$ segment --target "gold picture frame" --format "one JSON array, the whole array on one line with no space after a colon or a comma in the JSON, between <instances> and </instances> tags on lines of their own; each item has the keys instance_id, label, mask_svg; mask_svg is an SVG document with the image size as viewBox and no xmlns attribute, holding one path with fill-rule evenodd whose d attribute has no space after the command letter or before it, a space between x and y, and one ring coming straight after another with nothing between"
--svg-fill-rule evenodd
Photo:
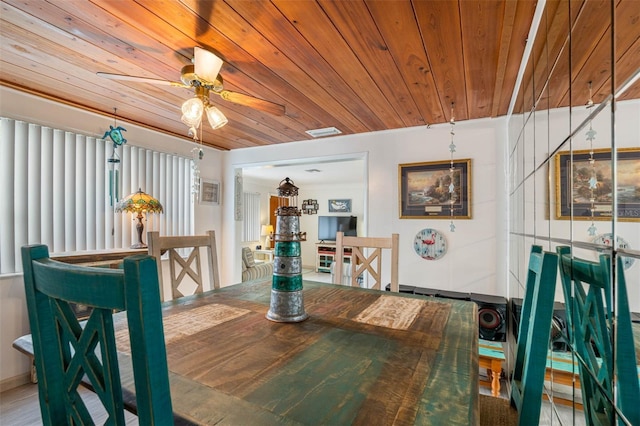
<instances>
[{"instance_id":1,"label":"gold picture frame","mask_svg":"<svg viewBox=\"0 0 640 426\"><path fill-rule=\"evenodd\" d=\"M593 156L595 163L598 185L594 192L594 213L592 218L589 181L592 175L592 167L590 163L590 150L565 151L557 153L555 157L556 219L567 220L572 218L576 220L612 220L612 192L611 149L593 149ZM640 176L637 172L640 168L640 149L634 148L623 148L617 150L616 164L618 181L617 194L618 198L617 211L618 220L631 222L640 221ZM573 165L573 185L569 185L570 172Z\"/></svg>"},{"instance_id":2,"label":"gold picture frame","mask_svg":"<svg viewBox=\"0 0 640 426\"><path fill-rule=\"evenodd\" d=\"M453 160L453 165L450 160L430 162L400 164L398 169L399 195L399 213L400 219L471 219L471 159ZM451 181L451 170L453 166L454 196L452 204L448 187Z\"/></svg>"}]
</instances>

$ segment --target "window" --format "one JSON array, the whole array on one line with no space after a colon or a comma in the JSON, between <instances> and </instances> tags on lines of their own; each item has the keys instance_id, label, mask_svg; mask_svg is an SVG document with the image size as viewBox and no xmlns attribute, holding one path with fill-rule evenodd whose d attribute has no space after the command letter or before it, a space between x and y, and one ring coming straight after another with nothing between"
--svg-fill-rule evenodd
<instances>
[{"instance_id":1,"label":"window","mask_svg":"<svg viewBox=\"0 0 640 426\"><path fill-rule=\"evenodd\" d=\"M260 237L260 193L251 193L245 192L243 195L243 211L244 223L242 237L242 242L248 242L259 241Z\"/></svg>"},{"instance_id":2,"label":"window","mask_svg":"<svg viewBox=\"0 0 640 426\"><path fill-rule=\"evenodd\" d=\"M112 154L114 144L105 140L1 117L0 122L0 203L3 207L0 211L0 274L22 271L20 249L23 245L40 243L48 245L51 253L98 250L128 247L137 240L134 218L128 213L116 213L110 199L109 158ZM140 189L158 199L163 205L164 213L145 215L145 231L156 230L165 235L193 235L193 203L191 199L191 159L180 157L126 144L118 148L120 159L120 195L123 197Z\"/></svg>"}]
</instances>

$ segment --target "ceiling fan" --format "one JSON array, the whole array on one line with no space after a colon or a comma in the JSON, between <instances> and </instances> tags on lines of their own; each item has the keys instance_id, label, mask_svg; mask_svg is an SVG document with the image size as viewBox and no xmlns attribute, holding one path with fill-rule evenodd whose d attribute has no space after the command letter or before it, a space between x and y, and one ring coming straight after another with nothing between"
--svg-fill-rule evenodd
<instances>
[{"instance_id":1,"label":"ceiling fan","mask_svg":"<svg viewBox=\"0 0 640 426\"><path fill-rule=\"evenodd\" d=\"M285 115L285 106L251 96L223 89L223 77L219 74L223 61L213 53L198 47L194 47L194 55L193 64L185 65L181 71L180 82L119 74L100 72L95 73L101 77L116 80L124 80L155 84L168 85L185 88L193 88L196 96L184 102L182 106L182 121L190 127L190 131L195 137L195 130L199 127L203 114L206 114L212 128L217 129L229 122L223 113L208 100L211 93L219 95L224 100L243 105L279 116Z\"/></svg>"}]
</instances>

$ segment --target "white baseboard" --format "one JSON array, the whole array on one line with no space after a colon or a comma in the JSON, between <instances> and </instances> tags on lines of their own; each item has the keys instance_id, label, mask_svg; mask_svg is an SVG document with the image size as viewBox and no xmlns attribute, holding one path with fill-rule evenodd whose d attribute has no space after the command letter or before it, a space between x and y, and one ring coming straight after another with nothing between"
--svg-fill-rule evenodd
<instances>
[{"instance_id":1,"label":"white baseboard","mask_svg":"<svg viewBox=\"0 0 640 426\"><path fill-rule=\"evenodd\" d=\"M29 373L25 373L20 375L5 379L0 382L0 392L3 392L31 382Z\"/></svg>"}]
</instances>

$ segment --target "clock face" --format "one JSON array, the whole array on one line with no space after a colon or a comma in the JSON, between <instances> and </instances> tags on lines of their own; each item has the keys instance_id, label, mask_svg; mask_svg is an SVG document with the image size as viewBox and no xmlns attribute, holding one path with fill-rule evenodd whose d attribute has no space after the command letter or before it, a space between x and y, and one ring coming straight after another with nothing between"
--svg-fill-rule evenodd
<instances>
[{"instance_id":1,"label":"clock face","mask_svg":"<svg viewBox=\"0 0 640 426\"><path fill-rule=\"evenodd\" d=\"M593 239L593 243L603 245L612 246L613 239L613 235L610 233L605 233L597 236ZM635 260L634 258L626 256L622 257L623 268L626 270L630 268L633 264ZM620 248L624 249L631 248L628 242L619 236L618 235L617 240L616 248Z\"/></svg>"},{"instance_id":2,"label":"clock face","mask_svg":"<svg viewBox=\"0 0 640 426\"><path fill-rule=\"evenodd\" d=\"M431 228L427 228L418 232L415 237L414 244L414 249L419 256L427 260L436 260L445 255L447 248L447 243L445 237L437 230Z\"/></svg>"}]
</instances>

